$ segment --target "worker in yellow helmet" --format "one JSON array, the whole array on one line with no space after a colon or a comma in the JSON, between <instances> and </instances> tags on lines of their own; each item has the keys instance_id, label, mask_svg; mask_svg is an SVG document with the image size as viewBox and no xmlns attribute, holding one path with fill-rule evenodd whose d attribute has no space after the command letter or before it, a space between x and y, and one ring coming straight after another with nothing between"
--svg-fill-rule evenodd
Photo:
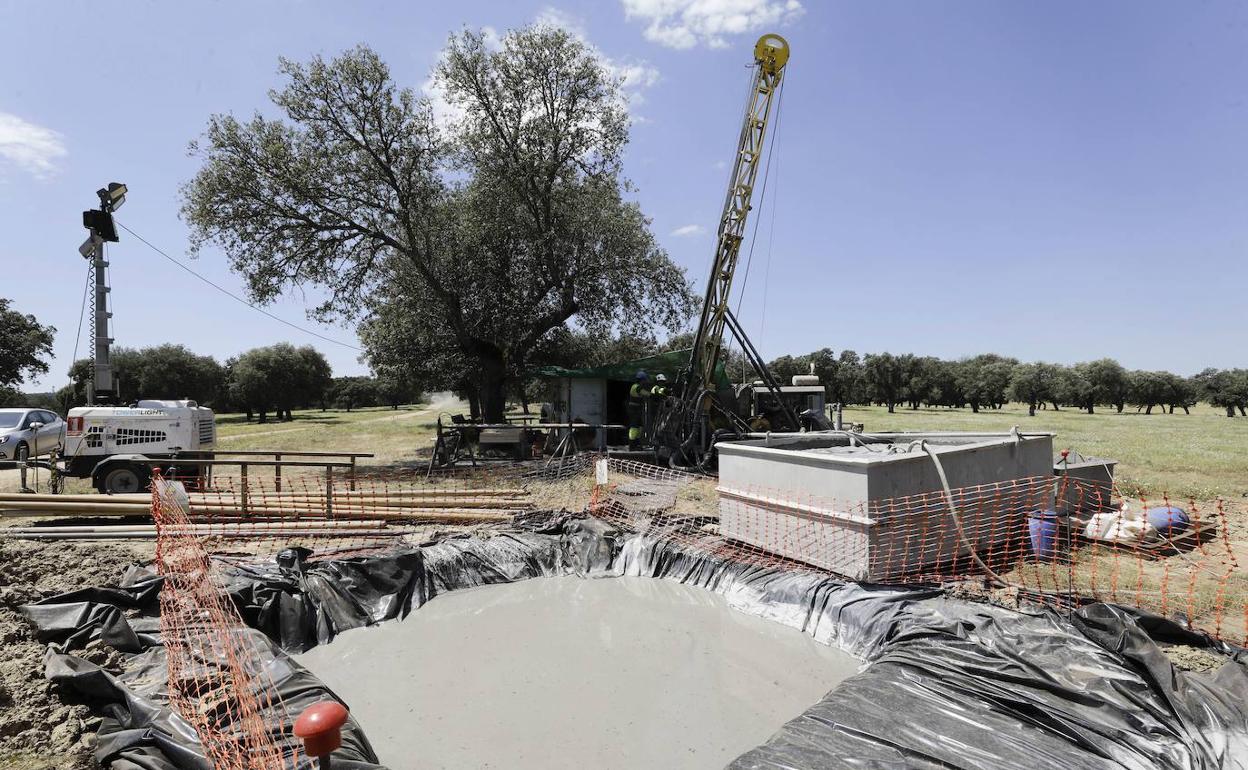
<instances>
[{"instance_id":1,"label":"worker in yellow helmet","mask_svg":"<svg viewBox=\"0 0 1248 770\"><path fill-rule=\"evenodd\" d=\"M627 405L627 413L629 424L628 436L630 448L636 448L640 445L645 421L646 403L650 397L649 377L643 369L636 372L635 381L630 387Z\"/></svg>"}]
</instances>

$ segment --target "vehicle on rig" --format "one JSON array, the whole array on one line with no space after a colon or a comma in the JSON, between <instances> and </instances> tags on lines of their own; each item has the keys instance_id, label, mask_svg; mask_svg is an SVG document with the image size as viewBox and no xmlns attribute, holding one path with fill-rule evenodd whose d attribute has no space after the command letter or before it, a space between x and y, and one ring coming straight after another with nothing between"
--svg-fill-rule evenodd
<instances>
[{"instance_id":1,"label":"vehicle on rig","mask_svg":"<svg viewBox=\"0 0 1248 770\"><path fill-rule=\"evenodd\" d=\"M88 399L91 405L69 409L66 421L64 447L59 456L54 456L49 466L57 477L91 478L96 489L105 493L131 493L146 490L154 468L164 468L160 461L178 459L178 473L198 476L198 468L184 461L199 458L208 459L217 434L213 411L190 400L141 400L129 405L116 404L116 383L111 360L109 293L104 243L119 241L111 214L125 202L126 185L113 183L97 192L101 207L83 213L83 223L91 235L78 251L92 263L94 292L90 311L94 334L93 375Z\"/></svg>"},{"instance_id":2,"label":"vehicle on rig","mask_svg":"<svg viewBox=\"0 0 1248 770\"><path fill-rule=\"evenodd\" d=\"M660 460L674 467L706 469L715 463L714 443L760 430L793 431L823 426L826 422L821 401L817 410L794 410L794 399L785 395L743 330L729 307L732 285L765 146L773 102L778 103L783 74L790 55L789 43L777 34L763 34L754 47L754 70L729 185L717 233L716 249L689 360L679 374L670 396L660 404L647 439ZM759 381L738 389L725 388L715 374L720 362L725 329L735 337L747 359L759 375Z\"/></svg>"}]
</instances>

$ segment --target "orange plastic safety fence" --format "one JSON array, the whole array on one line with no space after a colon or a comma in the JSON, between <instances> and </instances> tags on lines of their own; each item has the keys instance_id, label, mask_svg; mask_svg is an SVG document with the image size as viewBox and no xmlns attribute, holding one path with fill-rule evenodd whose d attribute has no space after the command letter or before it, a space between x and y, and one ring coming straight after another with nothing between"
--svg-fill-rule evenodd
<instances>
[{"instance_id":1,"label":"orange plastic safety fence","mask_svg":"<svg viewBox=\"0 0 1248 770\"><path fill-rule=\"evenodd\" d=\"M217 477L212 485L187 492L188 521L209 550L271 553L293 545L312 548L316 558L387 549L405 540L424 539L440 529L509 524L516 515L533 509L538 503L519 473L487 473L466 470L427 477L409 472L405 478L361 474L353 479L317 475Z\"/></svg>"},{"instance_id":2,"label":"orange plastic safety fence","mask_svg":"<svg viewBox=\"0 0 1248 770\"><path fill-rule=\"evenodd\" d=\"M156 564L165 581L160 596L161 634L167 656L169 693L172 708L195 729L208 759L217 770L275 770L298 767L298 758L293 747L284 751L273 735L282 735L292 720L263 666L257 645L265 642L245 625L214 579L210 559L201 535L190 520L190 505L180 485L158 479L153 483L153 511L158 531Z\"/></svg>"},{"instance_id":3,"label":"orange plastic safety fence","mask_svg":"<svg viewBox=\"0 0 1248 770\"><path fill-rule=\"evenodd\" d=\"M709 549L737 561L765 566L822 571L856 580L886 584L959 584L958 589L1005 601L1024 599L1066 609L1092 600L1124 604L1181 619L1191 627L1231 641L1248 642L1248 607L1244 600L1245 575L1236 560L1228 520L1220 501L1209 509L1194 502L1127 498L1105 484L1048 476L875 500L843 500L758 487L729 487L708 479L646 465L608 460L604 469L608 482L595 488L588 510L623 529L660 532L694 549Z\"/></svg>"}]
</instances>

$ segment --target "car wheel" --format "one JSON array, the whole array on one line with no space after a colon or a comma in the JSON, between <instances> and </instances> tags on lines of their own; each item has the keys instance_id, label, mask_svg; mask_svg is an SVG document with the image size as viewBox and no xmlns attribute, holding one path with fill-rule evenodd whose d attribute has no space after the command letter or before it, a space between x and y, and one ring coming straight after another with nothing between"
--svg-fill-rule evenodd
<instances>
[{"instance_id":1,"label":"car wheel","mask_svg":"<svg viewBox=\"0 0 1248 770\"><path fill-rule=\"evenodd\" d=\"M99 482L99 491L108 494L120 494L139 493L144 491L147 484L146 475L132 465L119 465L106 470Z\"/></svg>"}]
</instances>

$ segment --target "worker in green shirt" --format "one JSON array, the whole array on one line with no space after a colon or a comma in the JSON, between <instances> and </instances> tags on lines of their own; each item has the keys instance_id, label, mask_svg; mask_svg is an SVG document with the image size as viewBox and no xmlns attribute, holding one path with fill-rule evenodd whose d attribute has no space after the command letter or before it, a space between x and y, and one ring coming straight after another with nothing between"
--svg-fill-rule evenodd
<instances>
[{"instance_id":1,"label":"worker in green shirt","mask_svg":"<svg viewBox=\"0 0 1248 770\"><path fill-rule=\"evenodd\" d=\"M667 379L664 374L660 373L655 376L655 383L650 389L651 398L658 400L665 398L668 394Z\"/></svg>"},{"instance_id":2,"label":"worker in green shirt","mask_svg":"<svg viewBox=\"0 0 1248 770\"><path fill-rule=\"evenodd\" d=\"M637 448L641 442L646 411L646 403L651 396L648 374L643 370L639 370L636 374L635 381L630 387L627 405L627 414L629 423L628 438L630 448Z\"/></svg>"}]
</instances>

